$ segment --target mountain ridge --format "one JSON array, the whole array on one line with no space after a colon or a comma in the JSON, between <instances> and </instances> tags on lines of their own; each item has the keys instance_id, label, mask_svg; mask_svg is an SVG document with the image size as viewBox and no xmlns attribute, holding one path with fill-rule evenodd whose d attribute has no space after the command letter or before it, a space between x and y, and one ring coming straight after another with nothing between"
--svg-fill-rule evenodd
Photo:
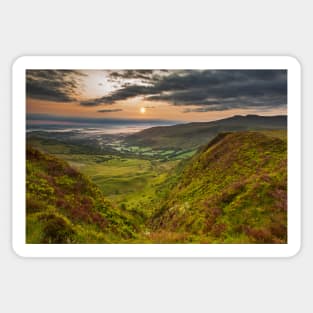
<instances>
[{"instance_id":1,"label":"mountain ridge","mask_svg":"<svg viewBox=\"0 0 313 313\"><path fill-rule=\"evenodd\" d=\"M287 143L285 139L279 138L256 132L237 132L221 134L200 151L192 157L181 172L157 211L150 221L152 229L160 236L154 235L162 242L171 242L173 234L181 234L180 240L187 241L199 241L205 243L286 243L287 239L287 160L286 155Z\"/></svg>"},{"instance_id":2,"label":"mountain ridge","mask_svg":"<svg viewBox=\"0 0 313 313\"><path fill-rule=\"evenodd\" d=\"M246 116L236 115L231 117L219 120L208 122L194 122L169 126L160 126L152 127L130 135L126 137L125 142L130 145L145 146L149 146L155 149L174 148L191 149L195 149L213 139L217 134L222 132L251 130L274 129L287 129L287 116L283 115L271 116L247 115Z\"/></svg>"}]
</instances>

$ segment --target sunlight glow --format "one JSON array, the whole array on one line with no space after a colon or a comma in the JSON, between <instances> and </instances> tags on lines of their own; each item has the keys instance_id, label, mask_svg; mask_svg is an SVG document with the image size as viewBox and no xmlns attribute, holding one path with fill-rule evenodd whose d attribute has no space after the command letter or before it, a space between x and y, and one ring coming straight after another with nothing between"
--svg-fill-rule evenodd
<instances>
[{"instance_id":1,"label":"sunlight glow","mask_svg":"<svg viewBox=\"0 0 313 313\"><path fill-rule=\"evenodd\" d=\"M140 109L140 113L144 114L146 111L145 107L141 107Z\"/></svg>"}]
</instances>

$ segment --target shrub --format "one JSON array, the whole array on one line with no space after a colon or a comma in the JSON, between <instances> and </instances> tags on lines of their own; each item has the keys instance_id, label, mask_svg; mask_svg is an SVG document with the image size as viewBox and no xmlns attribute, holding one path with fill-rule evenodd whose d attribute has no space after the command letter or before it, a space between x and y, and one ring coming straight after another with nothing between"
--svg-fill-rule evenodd
<instances>
[{"instance_id":1,"label":"shrub","mask_svg":"<svg viewBox=\"0 0 313 313\"><path fill-rule=\"evenodd\" d=\"M29 195L27 195L26 202L26 214L33 213L45 210L46 206L46 203L36 198Z\"/></svg>"},{"instance_id":2,"label":"shrub","mask_svg":"<svg viewBox=\"0 0 313 313\"><path fill-rule=\"evenodd\" d=\"M223 234L222 233L226 230L226 224L222 223L220 224L216 223L218 224L214 224L211 231L214 236L219 237Z\"/></svg>"},{"instance_id":3,"label":"shrub","mask_svg":"<svg viewBox=\"0 0 313 313\"><path fill-rule=\"evenodd\" d=\"M69 223L63 218L59 216L57 216L53 214L49 214L41 217L42 220L45 220L45 225L43 228L43 234L42 243L50 243L57 244L66 243L70 243L73 241L73 237L75 233L73 229Z\"/></svg>"},{"instance_id":4,"label":"shrub","mask_svg":"<svg viewBox=\"0 0 313 313\"><path fill-rule=\"evenodd\" d=\"M248 236L253 237L256 242L259 243L273 243L273 239L272 234L270 230L266 228L253 228L247 227L245 231Z\"/></svg>"}]
</instances>

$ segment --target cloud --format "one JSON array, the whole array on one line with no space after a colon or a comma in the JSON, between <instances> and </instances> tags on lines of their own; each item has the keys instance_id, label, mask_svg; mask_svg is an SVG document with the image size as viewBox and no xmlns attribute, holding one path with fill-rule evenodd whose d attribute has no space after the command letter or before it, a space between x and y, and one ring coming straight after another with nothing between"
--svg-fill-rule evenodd
<instances>
[{"instance_id":1,"label":"cloud","mask_svg":"<svg viewBox=\"0 0 313 313\"><path fill-rule=\"evenodd\" d=\"M160 79L164 76L168 75L170 72L170 70L165 70L160 69L162 70L128 70L110 71L108 72L111 80L142 80L140 81L147 83L154 82L159 79Z\"/></svg>"},{"instance_id":2,"label":"cloud","mask_svg":"<svg viewBox=\"0 0 313 313\"><path fill-rule=\"evenodd\" d=\"M146 98L150 100L159 101L167 101L177 105L212 105L216 106L218 105L249 106L249 104L258 100L263 99L260 104L269 105L273 98L275 98L275 104L280 101L280 105L286 104L287 88L287 79L285 74L280 71L261 70L259 71L243 70L239 71L234 70L224 71L212 71L192 72L183 76L172 76L157 86L160 89L167 90Z\"/></svg>"},{"instance_id":3,"label":"cloud","mask_svg":"<svg viewBox=\"0 0 313 313\"><path fill-rule=\"evenodd\" d=\"M123 100L140 95L147 94L148 96L149 92L150 88L149 88L145 86L138 86L135 85L120 89L117 91L110 94L109 95L98 98L82 101L79 103L83 106L89 106L106 105L115 103L116 101Z\"/></svg>"},{"instance_id":4,"label":"cloud","mask_svg":"<svg viewBox=\"0 0 313 313\"><path fill-rule=\"evenodd\" d=\"M118 71L110 71L110 78L113 79L138 79L149 80L153 74L153 70L122 70Z\"/></svg>"},{"instance_id":5,"label":"cloud","mask_svg":"<svg viewBox=\"0 0 313 313\"><path fill-rule=\"evenodd\" d=\"M149 85L128 84L121 88L112 92L108 95L81 103L83 105L112 104L120 100L125 100L137 96L141 96L150 101L165 101L177 106L182 105L195 105L200 106L197 111L224 110L236 107L238 108L255 107L272 107L283 106L287 104L287 70L177 70L179 71L172 70L163 75L157 75L152 72L146 71L142 75L143 78L149 76ZM111 75L118 77L125 78L138 77L138 71L123 71Z\"/></svg>"},{"instance_id":6,"label":"cloud","mask_svg":"<svg viewBox=\"0 0 313 313\"><path fill-rule=\"evenodd\" d=\"M59 102L71 102L76 100L77 90L79 83L80 78L85 75L80 72L73 70L26 70L26 93L28 97L36 99L52 101Z\"/></svg>"},{"instance_id":7,"label":"cloud","mask_svg":"<svg viewBox=\"0 0 313 313\"><path fill-rule=\"evenodd\" d=\"M111 83L117 83L118 88L113 92L102 97L85 100L81 101L80 105L84 106L88 106L109 105L121 100L125 100L129 98L135 97L138 95L151 95L151 88L154 88L155 84L171 74L171 70L165 70L130 70L108 71L106 72L108 76L108 81Z\"/></svg>"},{"instance_id":8,"label":"cloud","mask_svg":"<svg viewBox=\"0 0 313 313\"><path fill-rule=\"evenodd\" d=\"M232 97L223 99L219 99L218 101L211 100L207 100L204 104L195 104L198 106L195 108L187 108L182 111L183 113L198 112L221 111L223 111L238 108L248 108L258 110L275 108L284 107L287 103L287 96L260 96L254 97L246 96Z\"/></svg>"},{"instance_id":9,"label":"cloud","mask_svg":"<svg viewBox=\"0 0 313 313\"><path fill-rule=\"evenodd\" d=\"M67 70L27 70L27 97L58 102L78 102L80 105L90 107L104 105L111 105L119 101L136 97L140 97L152 102L164 101L176 106L194 106L190 108L184 108L184 112L205 112L215 110L226 110L234 108L275 108L287 105L287 70L164 70L160 70L108 70L104 71L107 79L114 88L111 92L105 92L103 96L82 100L77 100L82 98L80 94L82 76L86 76L83 71Z\"/></svg>"},{"instance_id":10,"label":"cloud","mask_svg":"<svg viewBox=\"0 0 313 313\"><path fill-rule=\"evenodd\" d=\"M119 112L124 110L120 109L101 109L103 110L99 110L96 112L104 113Z\"/></svg>"}]
</instances>

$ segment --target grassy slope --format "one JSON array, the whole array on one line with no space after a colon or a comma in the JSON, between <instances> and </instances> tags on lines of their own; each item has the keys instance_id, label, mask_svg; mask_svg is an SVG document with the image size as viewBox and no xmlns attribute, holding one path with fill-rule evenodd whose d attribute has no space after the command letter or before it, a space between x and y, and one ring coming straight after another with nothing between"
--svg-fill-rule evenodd
<instances>
[{"instance_id":1,"label":"grassy slope","mask_svg":"<svg viewBox=\"0 0 313 313\"><path fill-rule=\"evenodd\" d=\"M71 167L65 162L52 156L40 152L28 146L27 151L27 195L26 199L27 217L27 243L73 243L120 242L132 238L137 230L134 221L130 215L122 211L103 198L102 194L98 187L91 182L88 178Z\"/></svg>"},{"instance_id":2,"label":"grassy slope","mask_svg":"<svg viewBox=\"0 0 313 313\"><path fill-rule=\"evenodd\" d=\"M249 243L284 243L287 239L287 144L284 131L265 131L263 132L245 132L222 134L217 137L199 153L195 155L178 176L175 183L171 188L160 206L159 210L151 221L151 225L154 230L149 239L155 242L184 242Z\"/></svg>"}]
</instances>

